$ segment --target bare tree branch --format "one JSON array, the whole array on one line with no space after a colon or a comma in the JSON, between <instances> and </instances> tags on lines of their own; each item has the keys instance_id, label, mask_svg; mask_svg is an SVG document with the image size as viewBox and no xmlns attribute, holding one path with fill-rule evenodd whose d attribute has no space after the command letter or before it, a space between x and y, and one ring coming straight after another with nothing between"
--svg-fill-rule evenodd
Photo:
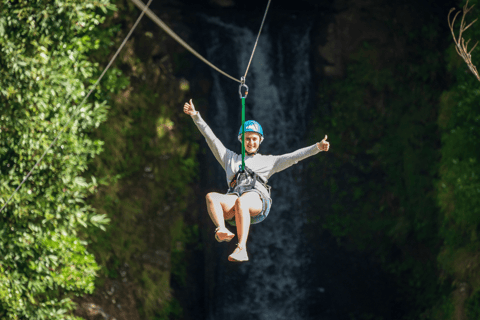
<instances>
[{"instance_id":1,"label":"bare tree branch","mask_svg":"<svg viewBox=\"0 0 480 320\"><path fill-rule=\"evenodd\" d=\"M461 11L457 12L454 17L452 21L450 21L450 14L457 9L453 8L451 9L448 15L448 21L451 32L455 43L455 47L457 52L464 60L467 64L472 73L476 76L480 82L480 77L477 70L476 66L472 63L471 58L471 52L474 50L478 43L478 41L469 52L468 50L468 46L470 39L466 42L462 36L463 32L475 23L479 19L476 19L465 27L465 17L468 12L475 6L473 5L468 9L468 0L467 1L463 9L463 13L460 25L459 35L457 40L455 33L453 29L455 21L457 17Z\"/></svg>"}]
</instances>

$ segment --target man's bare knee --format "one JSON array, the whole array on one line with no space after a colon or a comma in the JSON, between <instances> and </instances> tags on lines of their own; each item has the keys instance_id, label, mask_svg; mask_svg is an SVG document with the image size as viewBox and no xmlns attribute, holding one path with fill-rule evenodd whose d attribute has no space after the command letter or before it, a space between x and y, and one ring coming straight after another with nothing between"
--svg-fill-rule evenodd
<instances>
[{"instance_id":1,"label":"man's bare knee","mask_svg":"<svg viewBox=\"0 0 480 320\"><path fill-rule=\"evenodd\" d=\"M237 208L236 212L237 211L238 213L238 209L242 208L243 209L248 209L248 201L240 197L235 200L235 208Z\"/></svg>"},{"instance_id":2,"label":"man's bare knee","mask_svg":"<svg viewBox=\"0 0 480 320\"><path fill-rule=\"evenodd\" d=\"M207 193L205 197L205 198L207 202L211 202L213 200L211 199L212 197L211 193Z\"/></svg>"},{"instance_id":3,"label":"man's bare knee","mask_svg":"<svg viewBox=\"0 0 480 320\"><path fill-rule=\"evenodd\" d=\"M255 193L251 192L245 194L241 197L237 198L235 202L235 206L237 213L240 209L241 210L245 212L249 212L251 216L254 216L262 212L262 203L259 195Z\"/></svg>"},{"instance_id":4,"label":"man's bare knee","mask_svg":"<svg viewBox=\"0 0 480 320\"><path fill-rule=\"evenodd\" d=\"M206 195L206 199L207 203L211 203L214 202L215 194L214 192L211 192Z\"/></svg>"}]
</instances>

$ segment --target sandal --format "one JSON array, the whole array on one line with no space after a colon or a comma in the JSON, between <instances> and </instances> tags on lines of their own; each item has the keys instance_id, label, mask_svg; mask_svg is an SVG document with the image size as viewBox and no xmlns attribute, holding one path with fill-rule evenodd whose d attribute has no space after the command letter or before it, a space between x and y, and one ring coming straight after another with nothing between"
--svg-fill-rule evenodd
<instances>
[{"instance_id":1,"label":"sandal","mask_svg":"<svg viewBox=\"0 0 480 320\"><path fill-rule=\"evenodd\" d=\"M215 231L215 239L219 242L229 242L236 236L226 228L225 227L223 228L217 227Z\"/></svg>"},{"instance_id":2,"label":"sandal","mask_svg":"<svg viewBox=\"0 0 480 320\"><path fill-rule=\"evenodd\" d=\"M247 253L246 248L242 248L239 246L237 246L237 247L234 251L228 258L229 261L236 262L245 262L249 260Z\"/></svg>"}]
</instances>

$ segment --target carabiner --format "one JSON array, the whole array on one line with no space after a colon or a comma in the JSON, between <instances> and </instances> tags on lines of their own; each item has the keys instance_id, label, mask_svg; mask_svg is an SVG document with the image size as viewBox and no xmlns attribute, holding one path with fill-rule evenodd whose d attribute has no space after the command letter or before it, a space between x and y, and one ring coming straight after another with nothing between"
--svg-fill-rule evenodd
<instances>
[{"instance_id":1,"label":"carabiner","mask_svg":"<svg viewBox=\"0 0 480 320\"><path fill-rule=\"evenodd\" d=\"M241 83L239 87L239 91L240 99L246 98L248 94L248 87L245 83L245 79L242 75L241 79ZM245 87L245 96L242 96L242 87Z\"/></svg>"}]
</instances>

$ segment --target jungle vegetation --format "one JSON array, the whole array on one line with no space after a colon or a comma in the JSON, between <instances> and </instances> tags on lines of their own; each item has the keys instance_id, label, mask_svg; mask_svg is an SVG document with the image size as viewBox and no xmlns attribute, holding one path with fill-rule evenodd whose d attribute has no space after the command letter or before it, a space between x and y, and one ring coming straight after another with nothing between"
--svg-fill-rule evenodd
<instances>
[{"instance_id":1,"label":"jungle vegetation","mask_svg":"<svg viewBox=\"0 0 480 320\"><path fill-rule=\"evenodd\" d=\"M341 246L353 252L363 252L381 265L383 270L395 278L400 292L406 297L402 303L408 303L406 319L476 319L480 314L480 244L478 236L480 230L478 168L479 155L478 128L480 118L478 81L461 58L457 55L449 30L445 28L446 18L433 15L421 20L416 16L402 16L399 10L399 23L391 23L392 37L402 33L408 35L394 44L366 41L350 56L345 78L321 82L318 95L320 107L317 113L316 127L330 134L332 145L336 145L336 154L328 159L318 157L311 167L310 174L325 187L329 189L329 208L315 208L327 212L311 219L313 224L330 232ZM480 39L480 28L474 24L463 36L467 39ZM467 24L478 17L478 11L472 10L467 17ZM472 60L478 61L480 53L473 51ZM449 42L444 51L437 48L445 46L445 39ZM311 136L319 136L318 129ZM447 32L439 33L443 26ZM471 6L478 1L469 1ZM319 171L312 168L325 168Z\"/></svg>"},{"instance_id":2,"label":"jungle vegetation","mask_svg":"<svg viewBox=\"0 0 480 320\"><path fill-rule=\"evenodd\" d=\"M195 198L197 158L201 152L196 142L198 137L188 118L182 117L176 109L189 96L189 82L177 76L180 70L189 68L185 52L159 30L144 22L89 100L80 109L76 109L133 23L139 11L126 0L68 1L0 1L0 197L2 206L64 126L72 120L31 176L0 214L0 319L78 319L87 313L80 310L86 303L110 294L105 292L114 282L129 288L132 297L115 297L125 307L130 306L133 319L183 319L181 297L176 296L172 286L185 286L189 271L184 261L189 252L202 250L192 202ZM332 235L342 248L367 255L395 278L407 304L405 319L478 319L480 315L480 196L479 83L455 51L448 30L439 26L447 17L430 17L426 19L405 19L412 24L391 24L393 34L402 34L398 50L390 50L385 44L365 41L350 56L344 78L320 81L318 91L318 108L311 125L322 123L322 131L329 131L333 156L318 158L311 164L326 171L311 170L313 188L328 188L330 208L311 208L320 215L311 216L311 225ZM480 40L480 25L473 25L465 37ZM173 24L183 21L179 12L170 11L166 21ZM480 61L478 50L472 53L472 61ZM164 249L152 250L154 243ZM312 139L319 133L312 129ZM471 19L479 15L474 9Z\"/></svg>"}]
</instances>

